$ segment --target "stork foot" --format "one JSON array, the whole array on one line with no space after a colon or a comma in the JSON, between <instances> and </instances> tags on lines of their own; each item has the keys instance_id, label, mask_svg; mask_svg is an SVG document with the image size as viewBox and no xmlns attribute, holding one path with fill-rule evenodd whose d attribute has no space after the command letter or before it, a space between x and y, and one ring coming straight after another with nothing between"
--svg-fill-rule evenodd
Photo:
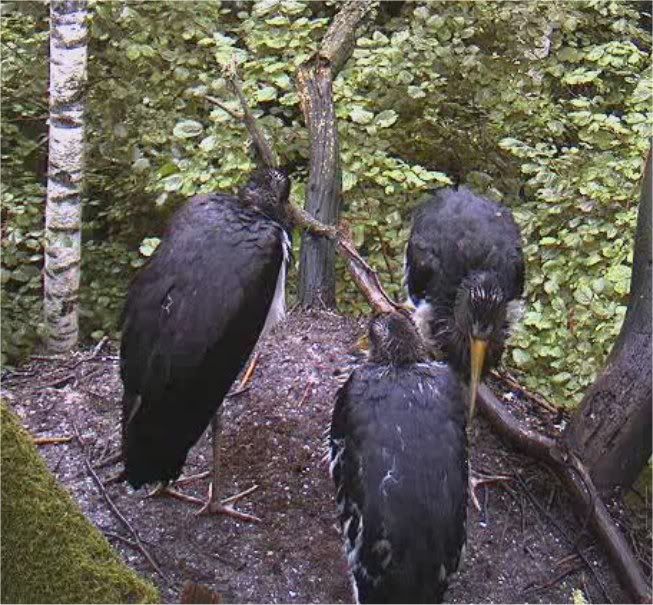
<instances>
[{"instance_id":1,"label":"stork foot","mask_svg":"<svg viewBox=\"0 0 653 605\"><path fill-rule=\"evenodd\" d=\"M235 396L243 392L248 389L251 382L258 362L260 352L256 351L253 356L236 390L231 393L230 392L230 396Z\"/></svg>"},{"instance_id":2,"label":"stork foot","mask_svg":"<svg viewBox=\"0 0 653 605\"><path fill-rule=\"evenodd\" d=\"M168 497L194 504L204 504L203 500L201 499L181 492L164 485L161 485L145 496L146 499L157 497Z\"/></svg>"},{"instance_id":3,"label":"stork foot","mask_svg":"<svg viewBox=\"0 0 653 605\"><path fill-rule=\"evenodd\" d=\"M496 483L498 482L511 481L512 477L504 475L488 475L476 472L470 469L469 480L469 490L472 502L477 511L481 513L481 507L478 499L476 495L476 489L482 485Z\"/></svg>"},{"instance_id":4,"label":"stork foot","mask_svg":"<svg viewBox=\"0 0 653 605\"><path fill-rule=\"evenodd\" d=\"M209 489L208 500L200 510L195 515L219 514L228 515L241 521L250 522L259 522L263 521L259 517L238 511L232 505L257 490L259 486L255 485L246 490L221 501L218 501L214 492L213 483L209 483Z\"/></svg>"},{"instance_id":5,"label":"stork foot","mask_svg":"<svg viewBox=\"0 0 653 605\"><path fill-rule=\"evenodd\" d=\"M210 475L210 471L206 471L193 475L179 477L174 483L175 486L185 485L192 482L206 478Z\"/></svg>"}]
</instances>

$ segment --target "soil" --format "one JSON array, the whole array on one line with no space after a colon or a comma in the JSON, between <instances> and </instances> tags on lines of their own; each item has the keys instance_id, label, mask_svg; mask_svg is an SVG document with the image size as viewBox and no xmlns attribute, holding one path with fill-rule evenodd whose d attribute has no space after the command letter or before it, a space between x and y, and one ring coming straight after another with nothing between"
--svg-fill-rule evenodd
<instances>
[{"instance_id":1,"label":"soil","mask_svg":"<svg viewBox=\"0 0 653 605\"><path fill-rule=\"evenodd\" d=\"M240 522L225 516L195 516L198 506L165 498L144 498L145 490L135 492L124 483L108 483L105 491L136 531L168 580L164 580L135 546L133 537L109 507L84 464L84 457L95 463L118 450L121 388L115 344L108 343L99 351L81 351L62 359L35 358L28 364L4 376L2 394L35 437L74 436L73 421L82 436L84 451L76 439L64 444L41 445L39 449L52 471L73 495L86 515L102 530L126 562L158 585L165 602L178 602L182 586L187 580L213 588L225 602L293 603L352 603L340 538L335 528L333 488L323 458L326 451L324 441L335 393L360 358L355 344L364 331L362 322L330 313L295 311L259 345L260 356L250 388L225 402L223 419L221 492L226 496L258 484L259 488L238 505L241 510L262 517L261 524ZM479 489L482 511L469 504L467 557L462 569L452 583L445 599L453 603L572 602L577 589L588 602L630 602L600 547L572 514L569 500L551 472L503 443L479 417L471 457L475 470L510 476L510 481ZM649 574L651 569L650 499L633 509L616 496L607 503ZM490 386L515 414L549 436L561 431L567 419L564 413L552 414L521 392L494 380ZM208 430L189 455L184 475L209 469L211 458L210 434ZM185 492L204 498L209 478L184 486ZM104 481L120 470L119 463L96 470Z\"/></svg>"}]
</instances>

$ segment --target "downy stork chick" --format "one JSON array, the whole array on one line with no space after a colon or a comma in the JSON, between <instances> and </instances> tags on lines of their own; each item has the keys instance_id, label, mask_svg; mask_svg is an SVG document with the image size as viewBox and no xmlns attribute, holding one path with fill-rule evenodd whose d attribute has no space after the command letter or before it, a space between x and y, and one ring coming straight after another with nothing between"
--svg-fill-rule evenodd
<instances>
[{"instance_id":1,"label":"downy stork chick","mask_svg":"<svg viewBox=\"0 0 653 605\"><path fill-rule=\"evenodd\" d=\"M365 603L440 603L453 572L458 568L465 545L468 474L465 422L465 406L459 377L448 365L430 361L412 319L397 312L375 317L369 325L370 356L368 361L354 371L337 395L330 431L330 468L336 489L337 510L356 602Z\"/></svg>"}]
</instances>

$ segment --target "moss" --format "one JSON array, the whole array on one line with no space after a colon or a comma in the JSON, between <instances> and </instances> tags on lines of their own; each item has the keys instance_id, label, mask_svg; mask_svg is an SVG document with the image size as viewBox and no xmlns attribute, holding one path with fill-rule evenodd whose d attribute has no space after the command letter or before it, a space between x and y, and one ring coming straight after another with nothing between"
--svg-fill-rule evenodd
<instances>
[{"instance_id":1,"label":"moss","mask_svg":"<svg viewBox=\"0 0 653 605\"><path fill-rule=\"evenodd\" d=\"M71 497L56 481L37 452L28 433L21 426L16 416L2 404L1 409L1 539L1 556L2 570L1 599L3 603L157 603L160 596L154 586L141 578L124 564L103 535L87 520Z\"/></svg>"}]
</instances>

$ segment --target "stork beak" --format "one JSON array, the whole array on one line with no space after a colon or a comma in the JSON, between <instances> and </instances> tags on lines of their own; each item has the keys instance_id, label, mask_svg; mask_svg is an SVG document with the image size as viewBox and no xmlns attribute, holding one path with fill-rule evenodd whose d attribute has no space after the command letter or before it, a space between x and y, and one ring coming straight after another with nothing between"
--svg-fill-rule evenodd
<instances>
[{"instance_id":1,"label":"stork beak","mask_svg":"<svg viewBox=\"0 0 653 605\"><path fill-rule=\"evenodd\" d=\"M470 395L469 421L471 421L474 415L477 393L480 381L485 358L488 345L488 341L471 338L471 348L470 352L471 362Z\"/></svg>"}]
</instances>

